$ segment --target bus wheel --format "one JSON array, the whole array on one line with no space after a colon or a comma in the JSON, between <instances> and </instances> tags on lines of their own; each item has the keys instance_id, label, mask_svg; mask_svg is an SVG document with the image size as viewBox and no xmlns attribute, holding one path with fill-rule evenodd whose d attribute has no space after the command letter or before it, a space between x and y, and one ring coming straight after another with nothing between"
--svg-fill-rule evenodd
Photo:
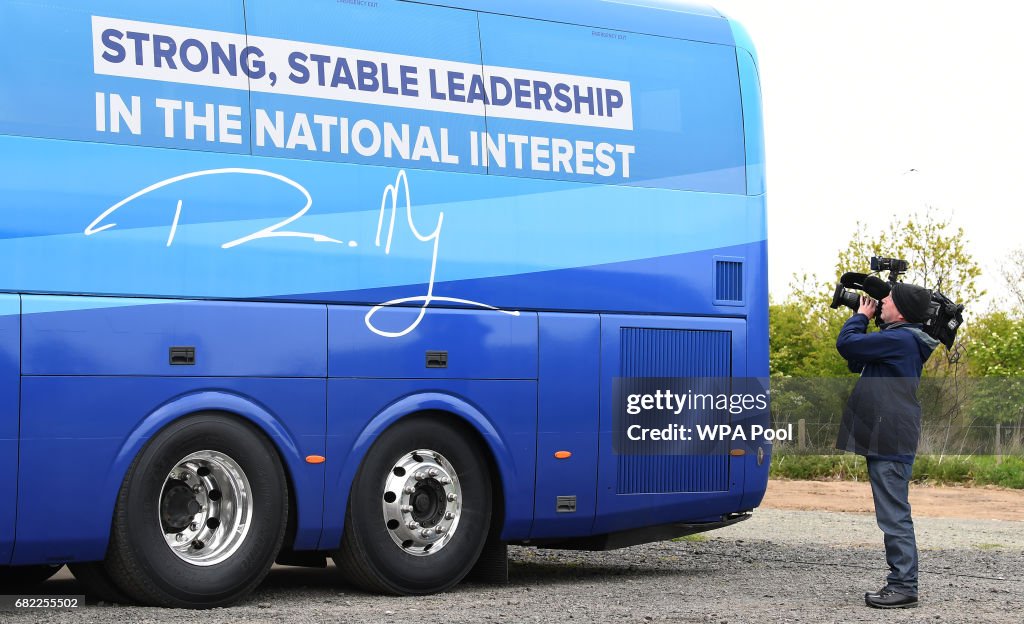
<instances>
[{"instance_id":1,"label":"bus wheel","mask_svg":"<svg viewBox=\"0 0 1024 624\"><path fill-rule=\"evenodd\" d=\"M490 523L492 502L491 486L487 463L477 443L466 436L462 429L447 420L417 417L396 424L379 437L364 459L350 493L341 548L333 555L338 568L351 584L368 591L405 595L430 593L448 589L465 577L477 560L485 543Z\"/></svg>"},{"instance_id":2,"label":"bus wheel","mask_svg":"<svg viewBox=\"0 0 1024 624\"><path fill-rule=\"evenodd\" d=\"M207 608L231 604L255 589L268 572L282 544L286 526L288 503L287 480L274 446L252 425L217 414L202 414L171 423L148 443L130 468L118 496L107 559L103 565L114 584L141 603L160 606Z\"/></svg>"},{"instance_id":3,"label":"bus wheel","mask_svg":"<svg viewBox=\"0 0 1024 624\"><path fill-rule=\"evenodd\" d=\"M31 565L28 566L0 567L0 587L7 588L25 588L34 586L42 583L47 580L59 571L64 566L60 565Z\"/></svg>"},{"instance_id":4,"label":"bus wheel","mask_svg":"<svg viewBox=\"0 0 1024 624\"><path fill-rule=\"evenodd\" d=\"M72 563L67 565L83 589L83 592L90 601L101 601L120 604L131 604L135 602L118 588L110 578L101 562L90 562L88 563Z\"/></svg>"}]
</instances>

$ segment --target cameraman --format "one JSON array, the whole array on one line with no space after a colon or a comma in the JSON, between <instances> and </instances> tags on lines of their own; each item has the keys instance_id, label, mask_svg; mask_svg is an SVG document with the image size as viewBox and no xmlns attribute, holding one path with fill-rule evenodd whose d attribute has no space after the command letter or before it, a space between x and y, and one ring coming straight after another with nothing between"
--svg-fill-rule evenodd
<instances>
[{"instance_id":1,"label":"cameraman","mask_svg":"<svg viewBox=\"0 0 1024 624\"><path fill-rule=\"evenodd\" d=\"M916 394L924 363L939 342L925 334L920 323L927 318L932 291L914 285L894 283L890 294L881 301L881 332L866 333L869 321L876 313L876 302L868 297L861 297L859 310L841 327L836 346L852 372L861 374L845 408L836 447L865 456L872 489L877 524L883 532L887 563L890 570L885 587L865 595L866 605L877 608L900 608L918 606L918 554L908 495L913 463L920 434L921 411Z\"/></svg>"}]
</instances>

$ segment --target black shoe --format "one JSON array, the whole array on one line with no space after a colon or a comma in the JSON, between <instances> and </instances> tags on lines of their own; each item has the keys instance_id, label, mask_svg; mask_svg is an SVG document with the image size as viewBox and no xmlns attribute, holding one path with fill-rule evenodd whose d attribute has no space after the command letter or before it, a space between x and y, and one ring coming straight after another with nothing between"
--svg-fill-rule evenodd
<instances>
[{"instance_id":1,"label":"black shoe","mask_svg":"<svg viewBox=\"0 0 1024 624\"><path fill-rule=\"evenodd\" d=\"M888 590L888 584L882 588L873 592L869 592L865 593L865 597L866 601L869 597L878 598L884 592Z\"/></svg>"},{"instance_id":2,"label":"black shoe","mask_svg":"<svg viewBox=\"0 0 1024 624\"><path fill-rule=\"evenodd\" d=\"M910 608L918 606L918 598L915 596L910 596L888 589L883 589L876 593L865 593L865 601L868 607L885 609L894 608Z\"/></svg>"}]
</instances>

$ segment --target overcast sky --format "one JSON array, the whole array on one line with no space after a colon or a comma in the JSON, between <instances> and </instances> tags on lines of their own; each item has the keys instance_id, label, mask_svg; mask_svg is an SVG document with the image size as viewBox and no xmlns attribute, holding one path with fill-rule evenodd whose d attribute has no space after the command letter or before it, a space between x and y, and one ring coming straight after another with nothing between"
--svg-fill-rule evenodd
<instances>
[{"instance_id":1,"label":"overcast sky","mask_svg":"<svg viewBox=\"0 0 1024 624\"><path fill-rule=\"evenodd\" d=\"M1024 218L1018 186L1024 175L1024 38L1020 33L1024 3L980 1L970 3L935 0L829 0L711 0L714 7L746 25L759 52L766 131L770 288L777 301L785 297L792 273L799 270L830 276L838 253L858 218L884 227L893 213L931 206L964 227L972 251L984 270L982 286L999 298L1005 291L998 267L1009 250L1024 246Z\"/></svg>"}]
</instances>

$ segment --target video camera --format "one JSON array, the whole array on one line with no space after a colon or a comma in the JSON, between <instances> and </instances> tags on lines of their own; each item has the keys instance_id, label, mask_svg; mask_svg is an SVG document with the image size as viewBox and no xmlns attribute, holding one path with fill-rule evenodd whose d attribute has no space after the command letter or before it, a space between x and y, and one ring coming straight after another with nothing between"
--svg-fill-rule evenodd
<instances>
[{"instance_id":1,"label":"video camera","mask_svg":"<svg viewBox=\"0 0 1024 624\"><path fill-rule=\"evenodd\" d=\"M862 291L876 301L875 323L880 324L881 305L880 301L890 294L892 287L909 268L906 260L883 257L871 257L870 268L873 273L889 271L888 282L884 281L876 275L850 272L844 274L834 292L830 308L837 309L841 304L857 312L860 305L860 295L851 289ZM954 302L937 290L933 290L928 312L923 323L923 330L930 336L938 340L949 349L953 347L957 331L963 323L962 314L965 306Z\"/></svg>"}]
</instances>

